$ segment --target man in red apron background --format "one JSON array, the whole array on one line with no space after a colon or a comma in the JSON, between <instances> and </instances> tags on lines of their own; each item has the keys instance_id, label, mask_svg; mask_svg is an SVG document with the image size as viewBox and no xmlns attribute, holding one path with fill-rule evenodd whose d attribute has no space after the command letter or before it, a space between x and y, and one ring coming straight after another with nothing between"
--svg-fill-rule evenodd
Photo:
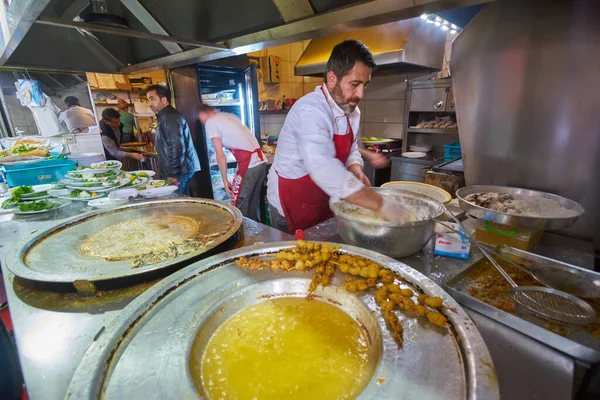
<instances>
[{"instance_id":1,"label":"man in red apron background","mask_svg":"<svg viewBox=\"0 0 600 400\"><path fill-rule=\"evenodd\" d=\"M293 233L298 229L306 229L332 217L328 202L330 197L345 200L377 212L384 218L390 220L401 220L407 217L407 209L390 199L385 199L370 188L370 184L362 170L363 162L357 145L360 117L360 111L357 106L364 96L366 88L371 79L371 73L375 65L372 55L365 45L355 40L347 40L335 46L327 63L323 84L315 88L315 91L300 98L289 111L279 136L275 159L268 177L268 189L269 213L273 227Z\"/></svg>"},{"instance_id":2,"label":"man in red apron background","mask_svg":"<svg viewBox=\"0 0 600 400\"><path fill-rule=\"evenodd\" d=\"M214 108L205 104L201 104L198 109L198 118L204 125L207 138L212 142L215 149L217 163L223 180L226 193L231 198L232 204L238 208L244 216L259 221L260 192L266 175L266 159L256 138L245 124L244 125L236 115L224 112L219 112ZM227 175L227 160L224 151L224 147L232 152L238 164L233 182L229 182Z\"/></svg>"}]
</instances>

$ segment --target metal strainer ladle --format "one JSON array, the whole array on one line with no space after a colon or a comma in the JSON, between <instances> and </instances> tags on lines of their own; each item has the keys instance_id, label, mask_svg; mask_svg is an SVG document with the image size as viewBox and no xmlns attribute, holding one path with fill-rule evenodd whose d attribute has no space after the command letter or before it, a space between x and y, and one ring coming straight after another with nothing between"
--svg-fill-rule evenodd
<instances>
[{"instance_id":1,"label":"metal strainer ladle","mask_svg":"<svg viewBox=\"0 0 600 400\"><path fill-rule=\"evenodd\" d=\"M477 240L472 237L457 218L446 207L446 211L461 228L463 232L461 234L465 235L471 243L475 244L483 254L494 266L508 282L512 287L509 292L511 296L516 302L535 314L544 318L558 321L570 324L587 324L596 321L596 314L593 308L586 302L573 295L557 290L549 288L532 286L523 286L519 287L510 276Z\"/></svg>"}]
</instances>

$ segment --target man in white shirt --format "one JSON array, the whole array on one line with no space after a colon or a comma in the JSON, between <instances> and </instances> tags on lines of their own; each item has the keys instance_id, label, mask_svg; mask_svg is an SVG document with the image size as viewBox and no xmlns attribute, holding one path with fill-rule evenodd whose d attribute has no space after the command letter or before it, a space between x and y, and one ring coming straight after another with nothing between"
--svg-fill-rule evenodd
<instances>
[{"instance_id":1,"label":"man in white shirt","mask_svg":"<svg viewBox=\"0 0 600 400\"><path fill-rule=\"evenodd\" d=\"M298 229L306 229L334 216L329 207L329 198L342 199L377 212L387 220L405 220L408 216L408 211L390 198L384 198L370 188L370 184L362 170L363 162L358 149L358 138L360 111L357 106L364 95L375 64L371 53L365 45L355 40L347 40L335 46L327 63L323 84L297 101L287 115L279 137L274 163L269 173L267 194L272 225L276 228L293 234Z\"/></svg>"},{"instance_id":2,"label":"man in white shirt","mask_svg":"<svg viewBox=\"0 0 600 400\"><path fill-rule=\"evenodd\" d=\"M242 213L246 217L259 221L260 192L266 175L266 159L256 138L245 124L244 125L236 115L224 112L219 112L214 108L206 104L201 104L198 108L198 118L204 125L207 138L212 142L215 149L217 162L224 184L225 189L232 202ZM238 164L233 182L229 182L227 175L227 159L223 150L224 146L232 152Z\"/></svg>"},{"instance_id":3,"label":"man in white shirt","mask_svg":"<svg viewBox=\"0 0 600 400\"><path fill-rule=\"evenodd\" d=\"M96 126L97 124L95 117L92 111L86 108L81 107L78 97L72 96L68 96L64 98L64 103L67 109L59 114L59 121L65 125L69 133L73 133L88 132L89 127Z\"/></svg>"}]
</instances>

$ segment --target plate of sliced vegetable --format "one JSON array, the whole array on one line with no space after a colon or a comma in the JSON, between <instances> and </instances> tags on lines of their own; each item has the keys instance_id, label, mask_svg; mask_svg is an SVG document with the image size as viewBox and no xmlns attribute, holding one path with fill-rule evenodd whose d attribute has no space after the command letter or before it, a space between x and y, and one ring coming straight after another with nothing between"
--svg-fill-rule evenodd
<instances>
[{"instance_id":1,"label":"plate of sliced vegetable","mask_svg":"<svg viewBox=\"0 0 600 400\"><path fill-rule=\"evenodd\" d=\"M136 188L146 184L149 180L151 178L140 177L135 175L131 175L130 177L129 175L129 182L125 184L122 188Z\"/></svg>"},{"instance_id":2,"label":"plate of sliced vegetable","mask_svg":"<svg viewBox=\"0 0 600 400\"><path fill-rule=\"evenodd\" d=\"M68 172L65 176L65 178L73 182L88 181L96 179L97 180L103 180L114 179L118 176L119 172L115 170L111 170L104 172L97 173L89 172L79 172L76 170Z\"/></svg>"},{"instance_id":3,"label":"plate of sliced vegetable","mask_svg":"<svg viewBox=\"0 0 600 400\"><path fill-rule=\"evenodd\" d=\"M106 173L111 171L118 172L122 166L122 163L118 161L106 161L99 163L92 163L89 167L85 166L80 166L72 173L79 174L83 175L88 174L94 175Z\"/></svg>"},{"instance_id":4,"label":"plate of sliced vegetable","mask_svg":"<svg viewBox=\"0 0 600 400\"><path fill-rule=\"evenodd\" d=\"M49 199L45 199L43 200L32 201L22 202L18 203L12 210L17 215L22 215L37 214L57 210L66 206L72 202L68 201Z\"/></svg>"},{"instance_id":5,"label":"plate of sliced vegetable","mask_svg":"<svg viewBox=\"0 0 600 400\"><path fill-rule=\"evenodd\" d=\"M52 197L48 194L47 190L55 185L37 185L35 186L21 186L11 189L8 194L7 199L2 202L1 208L6 210L14 208L18 203L28 201L32 201L45 199Z\"/></svg>"},{"instance_id":6,"label":"plate of sliced vegetable","mask_svg":"<svg viewBox=\"0 0 600 400\"><path fill-rule=\"evenodd\" d=\"M68 184L65 186L69 189L78 189L87 191L92 192L98 192L98 193L110 191L120 188L128 184L131 181L127 178L119 178L112 181L106 181L101 183L95 182L86 183L83 185L78 185Z\"/></svg>"},{"instance_id":7,"label":"plate of sliced vegetable","mask_svg":"<svg viewBox=\"0 0 600 400\"><path fill-rule=\"evenodd\" d=\"M146 187L141 187L140 190L146 189L150 189L155 188L162 187L170 185L170 182L166 180L151 180L144 186Z\"/></svg>"},{"instance_id":8,"label":"plate of sliced vegetable","mask_svg":"<svg viewBox=\"0 0 600 400\"><path fill-rule=\"evenodd\" d=\"M93 163L89 166L93 169L101 169L116 170L120 170L123 164L119 161L104 161L102 162L97 163Z\"/></svg>"},{"instance_id":9,"label":"plate of sliced vegetable","mask_svg":"<svg viewBox=\"0 0 600 400\"><path fill-rule=\"evenodd\" d=\"M155 176L156 174L156 172L152 170L139 170L137 171L131 171L130 173L135 175L139 177L143 177L150 178Z\"/></svg>"},{"instance_id":10,"label":"plate of sliced vegetable","mask_svg":"<svg viewBox=\"0 0 600 400\"><path fill-rule=\"evenodd\" d=\"M49 192L52 196L59 199L68 200L84 201L88 201L92 199L104 197L107 193L100 193L93 191L84 190L78 189L56 189Z\"/></svg>"}]
</instances>

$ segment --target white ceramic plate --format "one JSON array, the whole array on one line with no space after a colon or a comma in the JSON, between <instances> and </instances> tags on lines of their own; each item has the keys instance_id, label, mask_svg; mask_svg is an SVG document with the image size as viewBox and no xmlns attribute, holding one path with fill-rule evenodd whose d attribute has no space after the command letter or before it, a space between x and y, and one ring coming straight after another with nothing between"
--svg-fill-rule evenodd
<instances>
[{"instance_id":1,"label":"white ceramic plate","mask_svg":"<svg viewBox=\"0 0 600 400\"><path fill-rule=\"evenodd\" d=\"M123 189L114 191L110 193L109 192L108 198L115 201L119 200L123 200L127 201L129 198L133 198L137 197L139 193L137 189L133 188L126 188L128 189Z\"/></svg>"},{"instance_id":2,"label":"white ceramic plate","mask_svg":"<svg viewBox=\"0 0 600 400\"><path fill-rule=\"evenodd\" d=\"M71 189L58 189L54 190L51 190L49 193L51 196L56 198L65 200L84 201L89 201L93 198L88 198L70 197ZM107 194L103 193L100 193L96 192L97 196L92 199L94 199L103 197Z\"/></svg>"},{"instance_id":3,"label":"white ceramic plate","mask_svg":"<svg viewBox=\"0 0 600 400\"><path fill-rule=\"evenodd\" d=\"M134 174L145 173L150 177L151 177L155 176L156 172L152 170L140 170L136 171L129 171L130 174Z\"/></svg>"},{"instance_id":4,"label":"white ceramic plate","mask_svg":"<svg viewBox=\"0 0 600 400\"><path fill-rule=\"evenodd\" d=\"M426 156L426 153L422 152L405 152L401 154L403 157L412 158L421 158Z\"/></svg>"},{"instance_id":5,"label":"white ceramic plate","mask_svg":"<svg viewBox=\"0 0 600 400\"><path fill-rule=\"evenodd\" d=\"M109 187L100 185L95 187L88 187L76 186L72 184L67 184L67 188L71 189L75 189L84 190L91 192L95 192L99 193L111 191L115 190L122 187L128 183L130 181L127 179L121 178L118 180L120 184L115 186L111 186Z\"/></svg>"},{"instance_id":6,"label":"white ceramic plate","mask_svg":"<svg viewBox=\"0 0 600 400\"><path fill-rule=\"evenodd\" d=\"M123 164L119 161L115 161L111 160L109 161L105 161L91 164L90 167L94 169L96 168L110 170L120 170ZM108 166L109 163L115 165Z\"/></svg>"},{"instance_id":7,"label":"white ceramic plate","mask_svg":"<svg viewBox=\"0 0 600 400\"><path fill-rule=\"evenodd\" d=\"M60 200L62 201L53 200L54 202L61 203L58 207L50 210L46 210L32 211L21 212L18 208L13 209L14 214L19 215L27 215L38 214L55 211L64 207L70 204L72 202L68 201L66 201Z\"/></svg>"},{"instance_id":8,"label":"white ceramic plate","mask_svg":"<svg viewBox=\"0 0 600 400\"><path fill-rule=\"evenodd\" d=\"M128 202L128 199L114 200L107 198L98 198L91 200L90 200L87 205L96 208L111 208Z\"/></svg>"},{"instance_id":9,"label":"white ceramic plate","mask_svg":"<svg viewBox=\"0 0 600 400\"><path fill-rule=\"evenodd\" d=\"M178 188L177 186L173 185L169 185L167 186L166 186L155 188L146 189L139 192L139 194L146 198L150 198L167 196L173 194Z\"/></svg>"},{"instance_id":10,"label":"white ceramic plate","mask_svg":"<svg viewBox=\"0 0 600 400\"><path fill-rule=\"evenodd\" d=\"M431 151L432 150L432 146L428 145L412 145L409 147L410 151L417 152L424 152L426 153Z\"/></svg>"}]
</instances>

